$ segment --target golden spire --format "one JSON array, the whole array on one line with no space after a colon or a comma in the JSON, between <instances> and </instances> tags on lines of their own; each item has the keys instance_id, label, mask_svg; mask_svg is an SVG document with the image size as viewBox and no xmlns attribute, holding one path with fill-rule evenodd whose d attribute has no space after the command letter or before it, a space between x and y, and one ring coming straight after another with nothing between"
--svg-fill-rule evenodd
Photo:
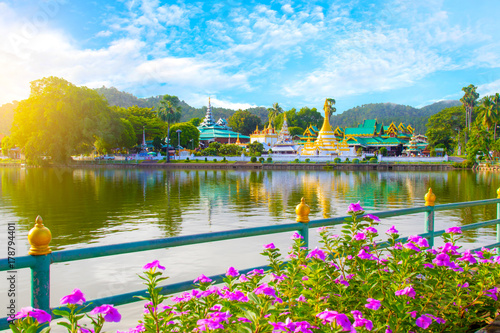
<instances>
[{"instance_id":1,"label":"golden spire","mask_svg":"<svg viewBox=\"0 0 500 333\"><path fill-rule=\"evenodd\" d=\"M329 102L329 99L326 99L325 102L324 107L325 115L323 124L321 129L320 132L331 132L332 130L329 120L330 114L331 106Z\"/></svg>"}]
</instances>

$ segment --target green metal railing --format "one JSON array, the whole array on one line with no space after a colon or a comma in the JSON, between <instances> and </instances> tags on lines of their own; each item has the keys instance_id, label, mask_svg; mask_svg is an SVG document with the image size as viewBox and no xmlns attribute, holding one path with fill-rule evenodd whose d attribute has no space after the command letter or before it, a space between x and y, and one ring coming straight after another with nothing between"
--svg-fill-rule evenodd
<instances>
[{"instance_id":1,"label":"green metal railing","mask_svg":"<svg viewBox=\"0 0 500 333\"><path fill-rule=\"evenodd\" d=\"M16 270L26 268L31 268L31 306L50 312L50 264L122 254L218 241L296 231L302 235L307 247L309 228L315 228L343 224L345 217L339 217L309 221L309 208L303 200L296 208L297 223L291 223L278 225L183 236L94 247L82 249L51 252L48 245L51 239L50 231L44 226L41 218L37 217L36 224L28 236L31 246L29 256L15 257L15 267L6 259L0 259L0 271ZM373 213L380 218L394 217L425 212L425 233L419 235L428 239L430 247L434 244L434 238L444 234L444 230L434 230L434 212L493 204L497 204L497 219L488 221L480 222L460 227L463 231L475 229L492 225L497 225L496 242L483 247L490 248L500 248L500 243L500 187L497 191L497 198L493 199L438 205L434 207L435 197L430 188L425 197L425 206ZM135 296L146 296L146 289L88 301L84 305L93 304L88 309L104 304L121 305L138 301ZM161 294L172 294L192 289L194 283L191 280L162 286ZM8 317L0 318L0 331L8 328ZM209 277L217 283L222 282L223 274ZM257 268L263 268L268 266L260 266L239 271L243 274ZM402 242L408 238L399 238Z\"/></svg>"}]
</instances>

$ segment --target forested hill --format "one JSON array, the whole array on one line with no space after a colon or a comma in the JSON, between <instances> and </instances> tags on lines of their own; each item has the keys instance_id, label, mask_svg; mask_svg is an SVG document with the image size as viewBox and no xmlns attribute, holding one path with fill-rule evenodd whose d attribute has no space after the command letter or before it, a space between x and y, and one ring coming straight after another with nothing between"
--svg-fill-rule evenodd
<instances>
[{"instance_id":1,"label":"forested hill","mask_svg":"<svg viewBox=\"0 0 500 333\"><path fill-rule=\"evenodd\" d=\"M127 108L134 105L141 107L146 107L150 108L153 107L157 108L162 97L163 96L157 96L145 98L139 98L129 93L120 91L113 87L110 88L104 87L94 89L106 98L111 106L115 106L115 105ZM180 105L182 109L182 114L181 121L187 121L193 118L199 118L203 119L205 117L207 106L201 108L196 108L192 107L183 101L181 100ZM212 110L212 114L216 121L220 118L227 119L235 112L235 110L223 108L213 107ZM268 110L264 107L249 108L248 111L260 117L264 123L268 118ZM208 106L208 97L207 99L207 104Z\"/></svg>"},{"instance_id":2,"label":"forested hill","mask_svg":"<svg viewBox=\"0 0 500 333\"><path fill-rule=\"evenodd\" d=\"M339 127L356 127L366 119L377 119L378 122L382 122L387 127L392 121L397 125L402 122L413 127L417 134L426 134L426 125L429 117L437 113L443 109L454 106L461 105L460 101L452 100L447 100L434 103L419 109L403 105L391 103L384 103L368 104L349 109L340 114L333 114L330 120L333 128Z\"/></svg>"}]
</instances>

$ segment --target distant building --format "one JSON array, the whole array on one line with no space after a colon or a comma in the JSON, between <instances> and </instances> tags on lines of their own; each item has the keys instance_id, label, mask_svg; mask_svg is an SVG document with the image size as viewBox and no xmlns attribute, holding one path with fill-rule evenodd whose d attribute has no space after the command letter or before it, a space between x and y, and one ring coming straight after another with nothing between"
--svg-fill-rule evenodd
<instances>
[{"instance_id":1,"label":"distant building","mask_svg":"<svg viewBox=\"0 0 500 333\"><path fill-rule=\"evenodd\" d=\"M201 124L197 127L200 132L200 145L204 147L208 147L211 142L230 143L235 144L238 138L240 143L246 143L250 142L250 137L241 134L233 131L228 127L226 120L220 118L216 123L212 115L212 108L209 97L209 101L206 115Z\"/></svg>"},{"instance_id":2,"label":"distant building","mask_svg":"<svg viewBox=\"0 0 500 333\"><path fill-rule=\"evenodd\" d=\"M287 123L286 114L284 114L284 119L283 124L278 137L277 141L272 148L272 154L297 154L301 149L300 145L296 144L293 140L289 132Z\"/></svg>"},{"instance_id":3,"label":"distant building","mask_svg":"<svg viewBox=\"0 0 500 333\"><path fill-rule=\"evenodd\" d=\"M338 155L339 151L337 142L339 141L334 131L333 131L329 121L330 115L330 105L327 100L325 100L324 109L325 115L323 124L321 129L318 133L316 140L312 143L310 138L308 138L301 153L303 155ZM310 131L311 135L314 132Z\"/></svg>"},{"instance_id":4,"label":"distant building","mask_svg":"<svg viewBox=\"0 0 500 333\"><path fill-rule=\"evenodd\" d=\"M265 150L267 150L274 146L274 144L276 144L278 140L278 134L272 126L270 122L268 126L268 127L261 130L259 130L257 126L256 130L250 135L250 141L251 143L255 142L259 142L263 144Z\"/></svg>"}]
</instances>

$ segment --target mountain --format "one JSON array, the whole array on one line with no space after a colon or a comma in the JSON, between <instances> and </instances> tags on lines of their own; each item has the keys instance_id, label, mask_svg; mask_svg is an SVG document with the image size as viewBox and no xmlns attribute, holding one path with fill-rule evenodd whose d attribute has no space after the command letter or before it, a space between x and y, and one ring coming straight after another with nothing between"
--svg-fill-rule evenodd
<instances>
[{"instance_id":1,"label":"mountain","mask_svg":"<svg viewBox=\"0 0 500 333\"><path fill-rule=\"evenodd\" d=\"M367 104L349 109L340 114L333 114L330 119L333 128L340 127L356 127L366 119L377 119L378 122L382 122L387 127L392 121L397 125L402 122L413 127L417 134L426 134L426 125L429 117L437 113L443 109L454 106L461 105L460 101L451 100L437 102L421 108L416 108L405 105L390 103L377 103Z\"/></svg>"},{"instance_id":2,"label":"mountain","mask_svg":"<svg viewBox=\"0 0 500 333\"><path fill-rule=\"evenodd\" d=\"M139 98L129 93L120 91L114 87L109 88L102 86L104 87L94 89L99 93L105 97L111 106L129 107L135 105L140 107L157 108L159 107L159 103L163 96L159 96L144 98ZM199 118L203 119L205 117L207 106L204 106L200 108L195 108L188 105L185 101L181 100L180 104L182 111L181 121L184 122L194 118ZM212 107L212 111L213 117L217 120L220 118L228 119L236 110L216 107ZM264 122L267 121L268 113L267 109L263 107L256 107L254 108L249 108L248 111L260 117Z\"/></svg>"}]
</instances>

